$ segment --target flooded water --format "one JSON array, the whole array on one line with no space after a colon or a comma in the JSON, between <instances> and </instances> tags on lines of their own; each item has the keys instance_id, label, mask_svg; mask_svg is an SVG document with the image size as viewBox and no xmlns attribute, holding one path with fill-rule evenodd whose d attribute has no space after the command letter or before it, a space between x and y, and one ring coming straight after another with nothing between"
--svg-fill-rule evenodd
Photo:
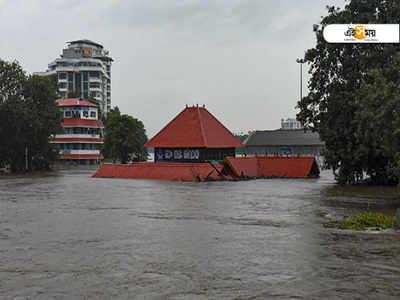
<instances>
[{"instance_id":1,"label":"flooded water","mask_svg":"<svg viewBox=\"0 0 400 300\"><path fill-rule=\"evenodd\" d=\"M242 299L400 299L400 233L395 231L379 233L360 233L325 229L322 224L339 217L360 212L368 208L393 213L400 204L399 190L391 188L341 188L335 185L330 171L324 171L320 179L302 180L261 180L237 182L217 182L201 183L89 178L94 171L77 169L30 177L0 177L0 299L9 299Z\"/></svg>"}]
</instances>

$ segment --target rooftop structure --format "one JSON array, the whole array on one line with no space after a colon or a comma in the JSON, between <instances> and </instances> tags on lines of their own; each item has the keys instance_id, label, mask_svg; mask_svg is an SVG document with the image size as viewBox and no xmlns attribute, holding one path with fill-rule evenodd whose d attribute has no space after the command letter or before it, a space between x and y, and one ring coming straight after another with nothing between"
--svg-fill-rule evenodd
<instances>
[{"instance_id":1,"label":"rooftop structure","mask_svg":"<svg viewBox=\"0 0 400 300\"><path fill-rule=\"evenodd\" d=\"M35 75L47 76L56 75L59 95L63 99L68 98L72 95L87 99L91 97L97 100L99 104L99 109L105 114L111 110L111 66L113 59L109 57L109 53L101 44L85 39L67 42L67 47L63 49L61 56L49 64L46 72L36 72Z\"/></svg>"},{"instance_id":2,"label":"rooftop structure","mask_svg":"<svg viewBox=\"0 0 400 300\"><path fill-rule=\"evenodd\" d=\"M204 107L194 106L192 107L187 107L170 122L164 128L145 144L146 147L155 147L155 161L182 162L202 162L210 160L222 160L227 156L235 156L235 147L243 147L242 143L221 123Z\"/></svg>"},{"instance_id":3,"label":"rooftop structure","mask_svg":"<svg viewBox=\"0 0 400 300\"><path fill-rule=\"evenodd\" d=\"M304 129L290 130L285 130L279 129L275 130L255 131L244 141L245 145L245 152L249 155L291 155L295 156L300 155L322 156L325 143L321 141L318 133L310 131L305 131Z\"/></svg>"},{"instance_id":4,"label":"rooftop structure","mask_svg":"<svg viewBox=\"0 0 400 300\"><path fill-rule=\"evenodd\" d=\"M85 100L77 98L70 99L60 99L56 101L60 108L63 120L62 123L63 132L61 134L57 134L52 141L52 143L57 144L60 150L60 158L64 161L80 164L88 164L99 163L103 156L100 152L100 147L103 143L103 132L104 126L102 122L98 120L98 105L97 105Z\"/></svg>"},{"instance_id":5,"label":"rooftop structure","mask_svg":"<svg viewBox=\"0 0 400 300\"><path fill-rule=\"evenodd\" d=\"M301 123L301 122L294 118L288 118L285 120L286 119L281 119L281 129L286 129L288 130L293 129L291 130L298 129L302 129L303 127Z\"/></svg>"}]
</instances>

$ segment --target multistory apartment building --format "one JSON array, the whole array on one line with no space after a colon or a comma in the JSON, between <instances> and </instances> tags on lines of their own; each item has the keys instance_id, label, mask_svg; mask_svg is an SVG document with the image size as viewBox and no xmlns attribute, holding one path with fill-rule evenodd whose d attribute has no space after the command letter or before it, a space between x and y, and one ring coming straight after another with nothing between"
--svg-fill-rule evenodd
<instances>
[{"instance_id":1,"label":"multistory apartment building","mask_svg":"<svg viewBox=\"0 0 400 300\"><path fill-rule=\"evenodd\" d=\"M98 118L98 105L82 99L76 98L71 99L60 99L56 101L60 109L62 117L62 132L54 137L50 143L57 144L59 149L60 159L65 162L80 164L91 164L98 163L104 158L99 149L103 143L104 129L104 125Z\"/></svg>"},{"instance_id":2,"label":"multistory apartment building","mask_svg":"<svg viewBox=\"0 0 400 300\"><path fill-rule=\"evenodd\" d=\"M61 56L49 64L46 72L36 72L37 75L45 76L56 75L59 95L62 99L74 97L86 99L90 97L95 99L99 104L99 109L103 114L107 114L111 108L111 67L113 60L109 55L108 51L104 49L102 45L89 40L81 40L71 41L67 43L67 47L63 49Z\"/></svg>"}]
</instances>

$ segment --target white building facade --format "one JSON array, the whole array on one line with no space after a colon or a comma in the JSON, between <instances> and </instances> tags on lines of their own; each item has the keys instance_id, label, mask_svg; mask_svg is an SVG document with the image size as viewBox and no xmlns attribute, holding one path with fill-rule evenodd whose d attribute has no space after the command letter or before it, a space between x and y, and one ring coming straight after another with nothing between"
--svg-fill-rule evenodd
<instances>
[{"instance_id":1,"label":"white building facade","mask_svg":"<svg viewBox=\"0 0 400 300\"><path fill-rule=\"evenodd\" d=\"M67 43L67 47L63 49L61 56L49 64L46 72L38 72L34 74L44 76L56 75L59 95L62 99L77 97L85 99L91 97L97 100L100 110L103 114L107 114L111 108L111 67L113 60L109 55L108 51L104 49L102 45L89 40L76 40Z\"/></svg>"},{"instance_id":2,"label":"white building facade","mask_svg":"<svg viewBox=\"0 0 400 300\"><path fill-rule=\"evenodd\" d=\"M304 127L300 124L302 123L294 118L288 118L285 120L286 119L281 119L281 129L290 130L301 129Z\"/></svg>"},{"instance_id":3,"label":"white building facade","mask_svg":"<svg viewBox=\"0 0 400 300\"><path fill-rule=\"evenodd\" d=\"M103 143L104 129L104 125L98 118L98 106L83 99L75 98L73 99L58 99L57 103L60 109L62 117L62 133L58 134L52 139L51 143L56 144L59 149L60 159L65 162L77 164L99 164L103 158L100 150Z\"/></svg>"}]
</instances>

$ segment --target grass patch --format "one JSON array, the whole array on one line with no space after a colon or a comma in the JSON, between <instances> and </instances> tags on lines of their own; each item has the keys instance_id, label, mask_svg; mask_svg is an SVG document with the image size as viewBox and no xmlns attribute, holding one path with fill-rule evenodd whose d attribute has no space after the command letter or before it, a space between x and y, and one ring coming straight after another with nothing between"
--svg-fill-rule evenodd
<instances>
[{"instance_id":1,"label":"grass patch","mask_svg":"<svg viewBox=\"0 0 400 300\"><path fill-rule=\"evenodd\" d=\"M330 223L324 225L325 227L330 228L342 229L353 230L365 230L380 231L384 230L388 228L395 228L397 224L395 216L390 216L375 212L369 212L371 211L358 215L349 217L345 217L343 221Z\"/></svg>"}]
</instances>

